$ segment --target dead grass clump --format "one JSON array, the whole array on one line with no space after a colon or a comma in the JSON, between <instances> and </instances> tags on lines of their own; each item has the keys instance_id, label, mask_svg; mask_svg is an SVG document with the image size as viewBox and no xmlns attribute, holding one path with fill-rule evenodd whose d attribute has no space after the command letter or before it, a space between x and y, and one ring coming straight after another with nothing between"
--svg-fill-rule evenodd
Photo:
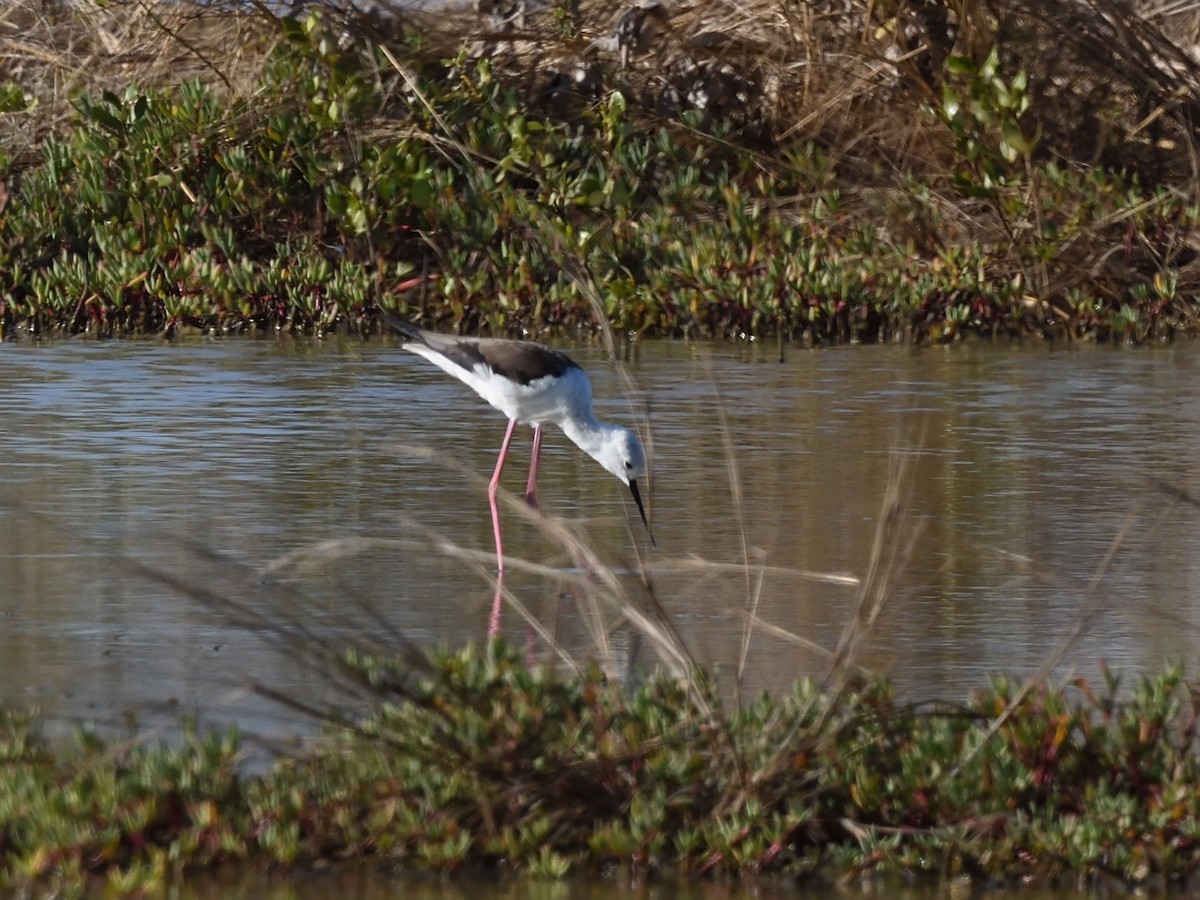
<instances>
[{"instance_id":1,"label":"dead grass clump","mask_svg":"<svg viewBox=\"0 0 1200 900\"><path fill-rule=\"evenodd\" d=\"M1178 179L1192 172L1191 124L1200 114L1200 71L1196 56L1197 16L1184 8L1156 3L1020 0L999 7L960 0L805 2L770 0L621 4L585 0L529 5L523 16L501 4L476 4L490 14L454 7L433 13L392 2L365 11L332 2L304 6L299 16L317 10L340 26L342 44L364 39L385 45L403 62L439 62L461 54L490 57L497 76L523 91L528 105L567 115L577 105L621 89L645 115L676 117L686 112L733 123L746 141L763 149L816 140L859 175L888 181L898 172L933 177L951 165L954 150L936 119L921 111L941 103L943 86L954 80L946 61L957 56L980 66L993 48L999 48L1003 72L1027 71L1033 102L1024 117L1042 155L1071 163L1129 168L1152 180ZM0 67L44 114L23 121L25 148L67 123L71 97L79 92L165 84L198 77L236 94L250 91L280 33L278 14L263 4L120 1L103 4L16 0L0 10Z\"/></svg>"},{"instance_id":2,"label":"dead grass clump","mask_svg":"<svg viewBox=\"0 0 1200 900\"><path fill-rule=\"evenodd\" d=\"M0 143L7 148L18 164L30 161L41 141L49 134L69 128L72 98L82 92L120 91L130 84L147 85L175 84L196 76L233 93L250 91L279 33L264 16L233 3L148 2L123 0L98 5L87 2L15 0L0 7L0 72L5 72L4 81L22 90L26 104L39 113L31 116L0 116Z\"/></svg>"},{"instance_id":3,"label":"dead grass clump","mask_svg":"<svg viewBox=\"0 0 1200 900\"><path fill-rule=\"evenodd\" d=\"M860 173L887 179L897 171L930 176L945 170L952 150L938 124L921 109L942 103L942 87L953 78L946 61L957 56L979 65L998 47L1004 72L1027 71L1034 101L1027 114L1029 134L1037 134L1040 153L1063 161L1133 169L1149 178L1177 178L1191 170L1190 125L1200 110L1200 75L1196 55L1196 15L1159 3L1023 0L998 6L951 0L808 2L714 0L710 3L550 3L518 20L457 17L429 24L443 53L449 37L471 52L491 55L498 74L525 89L528 101L563 109L569 96L588 100L616 88L627 92L647 115L676 115L689 110L713 120L727 118L765 148L812 139L837 152Z\"/></svg>"}]
</instances>

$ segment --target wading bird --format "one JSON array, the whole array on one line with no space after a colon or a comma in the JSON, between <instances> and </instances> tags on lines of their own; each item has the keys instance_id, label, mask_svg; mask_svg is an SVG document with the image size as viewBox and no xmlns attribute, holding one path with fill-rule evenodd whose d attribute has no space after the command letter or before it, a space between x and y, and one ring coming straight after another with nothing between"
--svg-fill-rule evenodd
<instances>
[{"instance_id":1,"label":"wading bird","mask_svg":"<svg viewBox=\"0 0 1200 900\"><path fill-rule=\"evenodd\" d=\"M449 374L473 388L482 398L510 419L488 489L498 567L501 578L505 569L496 494L514 430L519 421L534 426L532 458L524 500L536 508L536 478L544 424L556 423L568 438L629 488L653 544L637 481L646 471L645 455L639 437L627 428L598 421L593 413L591 384L584 370L565 354L534 342L501 339L451 336L428 331L385 314L386 321L409 340L402 347L425 358ZM501 590L498 584L489 632L494 636L498 626Z\"/></svg>"}]
</instances>

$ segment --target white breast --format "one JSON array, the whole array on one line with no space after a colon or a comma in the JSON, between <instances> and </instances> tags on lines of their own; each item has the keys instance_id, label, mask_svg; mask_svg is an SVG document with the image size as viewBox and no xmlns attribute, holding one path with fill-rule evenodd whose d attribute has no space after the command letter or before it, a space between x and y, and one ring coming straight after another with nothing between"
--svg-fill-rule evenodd
<instances>
[{"instance_id":1,"label":"white breast","mask_svg":"<svg viewBox=\"0 0 1200 900\"><path fill-rule=\"evenodd\" d=\"M521 422L533 424L561 423L566 418L590 418L592 402L590 381L582 369L572 368L558 377L545 377L522 385L496 375L486 366L478 365L472 373L471 385L485 399L509 418L514 418Z\"/></svg>"}]
</instances>

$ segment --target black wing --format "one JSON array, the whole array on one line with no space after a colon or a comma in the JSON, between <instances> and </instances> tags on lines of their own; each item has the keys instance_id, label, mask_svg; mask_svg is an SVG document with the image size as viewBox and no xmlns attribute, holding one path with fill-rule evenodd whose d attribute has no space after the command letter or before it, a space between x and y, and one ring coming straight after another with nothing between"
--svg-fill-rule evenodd
<instances>
[{"instance_id":1,"label":"black wing","mask_svg":"<svg viewBox=\"0 0 1200 900\"><path fill-rule=\"evenodd\" d=\"M580 367L564 353L534 342L487 338L457 337L424 330L382 312L386 321L399 332L446 357L457 365L469 371L481 364L487 366L493 373L525 386L544 377L560 377L570 370Z\"/></svg>"}]
</instances>

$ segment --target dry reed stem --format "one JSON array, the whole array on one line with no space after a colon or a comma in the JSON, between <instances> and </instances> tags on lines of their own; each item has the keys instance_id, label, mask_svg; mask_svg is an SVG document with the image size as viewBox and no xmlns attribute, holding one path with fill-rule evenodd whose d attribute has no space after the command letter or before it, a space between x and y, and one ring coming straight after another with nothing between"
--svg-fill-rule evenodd
<instances>
[{"instance_id":1,"label":"dry reed stem","mask_svg":"<svg viewBox=\"0 0 1200 900\"><path fill-rule=\"evenodd\" d=\"M843 630L825 678L826 683L847 666L856 666L859 653L876 625L896 583L907 567L924 526L924 519L910 524L911 500L914 488L915 461L920 452L916 450L907 449L893 452L889 457L889 475L874 536L866 574L858 589L853 613Z\"/></svg>"},{"instance_id":2,"label":"dry reed stem","mask_svg":"<svg viewBox=\"0 0 1200 900\"><path fill-rule=\"evenodd\" d=\"M796 718L797 723L779 744L775 751L754 774L754 783L761 783L788 766L795 748L801 744L834 739L826 730L841 698L851 689L851 676L861 674L858 657L911 558L924 523L920 519L912 529L908 528L914 485L915 461L920 453L914 449L902 449L889 455L889 476L883 497L865 577L858 584L853 614L844 627L837 646L829 655L821 693L827 696L822 714L808 725L806 734L800 734L801 723L809 723L811 710L820 700L816 695Z\"/></svg>"},{"instance_id":3,"label":"dry reed stem","mask_svg":"<svg viewBox=\"0 0 1200 900\"><path fill-rule=\"evenodd\" d=\"M838 586L857 588L861 583L861 578L843 573L831 573L780 566L768 566L765 562L766 556L759 550L759 560L753 564L755 569L765 575L794 577L799 579ZM728 573L741 574L745 569L745 565L737 563L724 563L704 559L694 554L679 558L663 559L657 562L654 567L656 572L663 573L701 570L710 573Z\"/></svg>"},{"instance_id":4,"label":"dry reed stem","mask_svg":"<svg viewBox=\"0 0 1200 900\"><path fill-rule=\"evenodd\" d=\"M507 515L516 515L539 528L547 539L576 561L578 574L567 579L582 608L594 650L600 662L611 671L612 652L603 615L605 609L614 610L627 621L648 641L667 670L674 677L689 680L698 667L664 611L654 603L650 607L658 614L652 617L641 611L642 604L629 593L617 572L598 557L594 549L561 518L543 510L530 508L521 496L502 488L496 494ZM453 472L483 492L488 481L452 457L426 448L405 446L399 449L409 458L420 455ZM491 584L496 583L496 572L486 564L494 559L494 553L479 551L476 569L482 579ZM537 565L506 554L505 565L527 572L538 572ZM551 632L518 602L513 607L544 636ZM454 555L464 559L474 555L471 550L451 549ZM628 521L628 526L636 547L637 537L636 522ZM504 587L502 594L509 601L516 598ZM644 585L648 578L643 567L639 566ZM563 578L562 570L551 570L556 577ZM583 663L573 662L573 668L581 668Z\"/></svg>"},{"instance_id":5,"label":"dry reed stem","mask_svg":"<svg viewBox=\"0 0 1200 900\"><path fill-rule=\"evenodd\" d=\"M761 559L758 566L752 566L744 511L745 503L732 433L717 383L713 373L711 357L706 354L704 360L713 396L713 407L718 418L718 429L721 436L725 457L725 465L736 532L738 536L745 584L745 595L743 599L742 631L735 680L738 689L734 696L740 699L758 611L764 574ZM758 568L757 579L752 587L752 570Z\"/></svg>"}]
</instances>

